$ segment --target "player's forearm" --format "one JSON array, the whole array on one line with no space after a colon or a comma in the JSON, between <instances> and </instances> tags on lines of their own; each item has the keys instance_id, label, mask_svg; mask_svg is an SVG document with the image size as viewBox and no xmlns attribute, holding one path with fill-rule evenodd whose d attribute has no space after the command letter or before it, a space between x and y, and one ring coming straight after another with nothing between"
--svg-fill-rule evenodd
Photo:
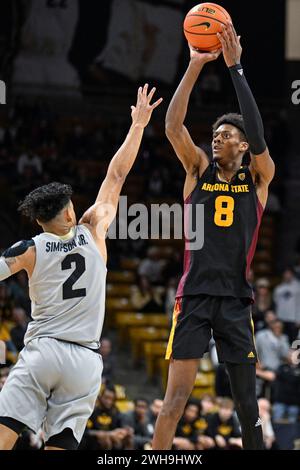
<instances>
[{"instance_id":1,"label":"player's forearm","mask_svg":"<svg viewBox=\"0 0 300 470\"><path fill-rule=\"evenodd\" d=\"M125 140L122 145L114 156L109 165L108 172L112 173L116 178L121 179L125 179L132 167L136 159L141 143L144 131L144 127L138 124L132 124L128 133Z\"/></svg>"},{"instance_id":2,"label":"player's forearm","mask_svg":"<svg viewBox=\"0 0 300 470\"><path fill-rule=\"evenodd\" d=\"M168 108L166 116L166 131L177 131L183 125L187 112L190 96L195 84L204 65L199 66L198 64L194 64L193 61L190 61L188 68L173 97Z\"/></svg>"},{"instance_id":3,"label":"player's forearm","mask_svg":"<svg viewBox=\"0 0 300 470\"><path fill-rule=\"evenodd\" d=\"M241 113L243 117L246 135L249 143L251 153L255 155L262 154L266 149L266 143L264 137L264 128L260 112L244 74L242 66L238 64L229 68L232 80L235 88L239 103Z\"/></svg>"}]
</instances>

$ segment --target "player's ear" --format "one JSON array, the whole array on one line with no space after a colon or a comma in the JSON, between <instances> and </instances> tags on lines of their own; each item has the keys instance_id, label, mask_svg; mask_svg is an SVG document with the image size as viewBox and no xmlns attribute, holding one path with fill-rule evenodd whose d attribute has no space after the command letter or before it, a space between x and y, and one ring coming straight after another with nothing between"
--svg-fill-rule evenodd
<instances>
[{"instance_id":1,"label":"player's ear","mask_svg":"<svg viewBox=\"0 0 300 470\"><path fill-rule=\"evenodd\" d=\"M37 219L36 220L37 224L42 227L42 226L41 222Z\"/></svg>"},{"instance_id":2,"label":"player's ear","mask_svg":"<svg viewBox=\"0 0 300 470\"><path fill-rule=\"evenodd\" d=\"M64 212L64 216L66 220L66 222L68 222L69 223L73 221L73 213L72 206L70 205L68 205L65 210Z\"/></svg>"},{"instance_id":3,"label":"player's ear","mask_svg":"<svg viewBox=\"0 0 300 470\"><path fill-rule=\"evenodd\" d=\"M246 142L240 142L240 151L245 152L247 152L249 149L249 144Z\"/></svg>"}]
</instances>

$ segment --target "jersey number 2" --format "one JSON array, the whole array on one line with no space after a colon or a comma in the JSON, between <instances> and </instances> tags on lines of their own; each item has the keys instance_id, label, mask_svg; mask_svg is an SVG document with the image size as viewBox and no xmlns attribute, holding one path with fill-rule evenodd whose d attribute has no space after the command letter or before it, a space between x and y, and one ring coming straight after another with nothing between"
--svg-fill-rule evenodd
<instances>
[{"instance_id":1,"label":"jersey number 2","mask_svg":"<svg viewBox=\"0 0 300 470\"><path fill-rule=\"evenodd\" d=\"M68 270L72 268L72 263L75 263L75 269L69 277L63 284L63 300L81 297L86 297L86 288L78 289L73 289L73 286L78 280L86 270L85 259L83 256L77 253L75 253L66 256L62 262L61 267L62 265L62 270Z\"/></svg>"},{"instance_id":2,"label":"jersey number 2","mask_svg":"<svg viewBox=\"0 0 300 470\"><path fill-rule=\"evenodd\" d=\"M233 218L234 206L235 205L234 200L231 196L218 196L215 201L215 212L214 221L216 225L223 227L227 227L231 226L233 222Z\"/></svg>"}]
</instances>

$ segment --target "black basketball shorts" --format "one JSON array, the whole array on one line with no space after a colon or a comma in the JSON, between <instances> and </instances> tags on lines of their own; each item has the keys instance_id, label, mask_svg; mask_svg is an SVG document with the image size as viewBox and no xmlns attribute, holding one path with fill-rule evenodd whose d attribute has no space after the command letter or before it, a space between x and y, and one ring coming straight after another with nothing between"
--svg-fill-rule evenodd
<instances>
[{"instance_id":1,"label":"black basketball shorts","mask_svg":"<svg viewBox=\"0 0 300 470\"><path fill-rule=\"evenodd\" d=\"M204 295L198 295L194 296L186 296L176 299L173 316L173 322L166 353L166 359L192 359L201 358L208 349L209 342L213 334L216 345L218 357L220 362L241 363L253 363L257 362L257 355L255 347L254 332L253 323L251 315L251 303L249 299L244 298L224 297Z\"/></svg>"}]
</instances>

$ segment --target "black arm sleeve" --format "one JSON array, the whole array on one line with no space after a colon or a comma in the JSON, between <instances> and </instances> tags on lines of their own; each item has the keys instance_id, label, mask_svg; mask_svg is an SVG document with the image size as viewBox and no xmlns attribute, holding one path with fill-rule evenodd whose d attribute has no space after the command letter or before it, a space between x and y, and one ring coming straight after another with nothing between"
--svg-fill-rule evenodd
<instances>
[{"instance_id":1,"label":"black arm sleeve","mask_svg":"<svg viewBox=\"0 0 300 470\"><path fill-rule=\"evenodd\" d=\"M243 117L246 135L249 143L251 153L255 155L263 153L266 149L266 143L264 137L264 129L262 119L255 100L245 77L241 64L238 64L228 68L229 69L238 99L241 113Z\"/></svg>"}]
</instances>

